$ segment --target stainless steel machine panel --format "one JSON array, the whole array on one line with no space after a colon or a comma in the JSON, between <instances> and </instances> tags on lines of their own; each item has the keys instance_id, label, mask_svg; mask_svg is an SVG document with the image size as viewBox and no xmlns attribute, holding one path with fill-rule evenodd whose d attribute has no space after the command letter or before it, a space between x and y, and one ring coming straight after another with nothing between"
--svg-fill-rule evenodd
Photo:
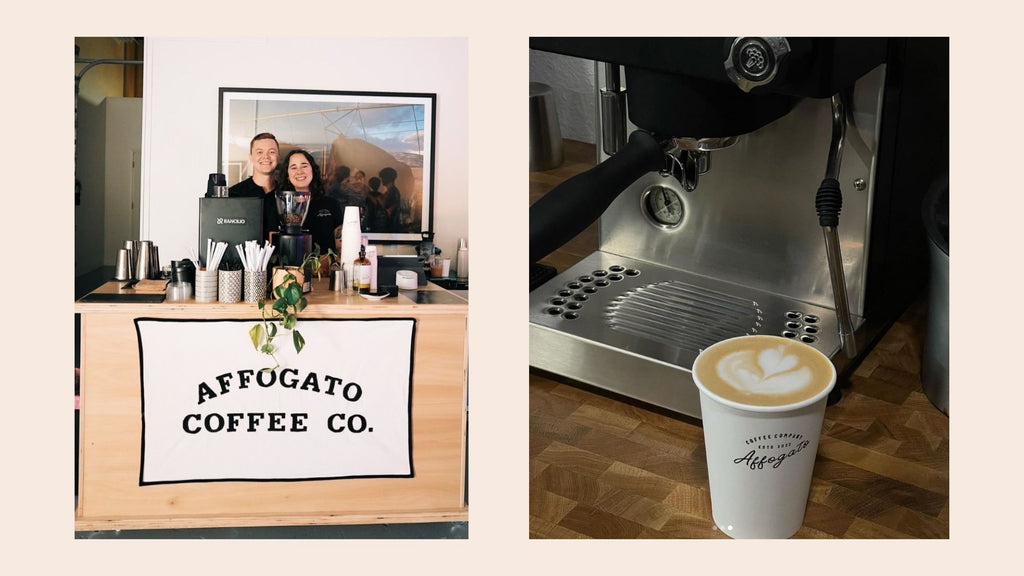
<instances>
[{"instance_id":1,"label":"stainless steel machine panel","mask_svg":"<svg viewBox=\"0 0 1024 576\"><path fill-rule=\"evenodd\" d=\"M650 172L617 198L600 219L600 250L644 260L834 308L834 303L822 234L815 212L815 194L824 174L831 132L829 99L804 99L791 113L759 130L743 136L732 146L711 152L711 168L693 192L685 192L677 180ZM844 198L839 231L851 313L863 316L873 182L884 73L884 64L859 80L852 96L840 175ZM644 206L643 195L650 186L663 186L679 197L683 210L682 222L674 228L658 224Z\"/></svg>"}]
</instances>

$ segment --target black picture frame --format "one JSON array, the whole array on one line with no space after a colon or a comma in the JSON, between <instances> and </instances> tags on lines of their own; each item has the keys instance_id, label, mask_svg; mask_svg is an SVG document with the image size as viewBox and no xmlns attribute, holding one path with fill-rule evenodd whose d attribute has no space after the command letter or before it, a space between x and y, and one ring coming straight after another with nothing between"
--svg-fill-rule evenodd
<instances>
[{"instance_id":1,"label":"black picture frame","mask_svg":"<svg viewBox=\"0 0 1024 576\"><path fill-rule=\"evenodd\" d=\"M399 173L395 183L401 196L400 214L389 225L376 227L364 218L363 233L372 243L420 243L424 232L433 231L436 93L367 92L221 87L219 91L218 165L227 178L229 186L250 176L249 145L253 136L265 132L273 133L278 141L282 157L292 149L303 148L319 163L325 186L338 191L337 175L347 166L353 172L363 170L366 182L378 176L381 168L391 166ZM365 199L366 187L358 191Z\"/></svg>"}]
</instances>

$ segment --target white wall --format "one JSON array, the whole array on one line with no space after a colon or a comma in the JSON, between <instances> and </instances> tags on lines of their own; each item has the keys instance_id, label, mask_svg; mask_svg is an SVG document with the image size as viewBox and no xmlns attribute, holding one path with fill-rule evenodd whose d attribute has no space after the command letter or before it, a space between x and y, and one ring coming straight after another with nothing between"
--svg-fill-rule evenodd
<instances>
[{"instance_id":1,"label":"white wall","mask_svg":"<svg viewBox=\"0 0 1024 576\"><path fill-rule=\"evenodd\" d=\"M460 237L468 237L468 41L464 38L173 38L147 37L145 42L142 199L141 236L157 244L162 264L185 257L189 248L198 246L198 199L205 194L208 175L217 171L218 133L218 92L220 87L437 93L434 211L435 244L454 259Z\"/></svg>"}]
</instances>

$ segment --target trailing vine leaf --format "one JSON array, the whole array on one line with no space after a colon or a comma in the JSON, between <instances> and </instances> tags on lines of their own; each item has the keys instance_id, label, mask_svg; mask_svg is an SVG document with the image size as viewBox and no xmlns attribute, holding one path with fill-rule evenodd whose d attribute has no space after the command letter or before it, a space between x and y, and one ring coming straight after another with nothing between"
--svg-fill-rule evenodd
<instances>
[{"instance_id":1,"label":"trailing vine leaf","mask_svg":"<svg viewBox=\"0 0 1024 576\"><path fill-rule=\"evenodd\" d=\"M260 352L272 356L276 366L260 369L265 372L276 370L280 365L273 353L276 349L273 342L278 333L278 320L282 329L291 331L293 344L297 354L305 347L305 340L297 330L298 314L307 307L308 303L302 292L302 288L294 274L288 272L283 275L282 282L273 289L273 293L276 297L268 306L265 300L258 301L257 306L261 311L262 321L250 329L249 334L254 345ZM319 277L320 268L319 261L320 249L317 245L313 252L307 256L297 268L308 269ZM337 263L337 255L328 248L327 255L333 263ZM286 265L288 263L274 255L274 260Z\"/></svg>"},{"instance_id":2,"label":"trailing vine leaf","mask_svg":"<svg viewBox=\"0 0 1024 576\"><path fill-rule=\"evenodd\" d=\"M259 350L263 337L264 332L261 324L255 324L249 331L249 335L255 349Z\"/></svg>"},{"instance_id":3,"label":"trailing vine leaf","mask_svg":"<svg viewBox=\"0 0 1024 576\"><path fill-rule=\"evenodd\" d=\"M288 315L283 319L282 323L283 329L293 330L297 322L297 317L292 315Z\"/></svg>"},{"instance_id":4,"label":"trailing vine leaf","mask_svg":"<svg viewBox=\"0 0 1024 576\"><path fill-rule=\"evenodd\" d=\"M287 302L288 305L294 306L301 300L302 296L301 287L295 282L288 284L284 291L284 298Z\"/></svg>"}]
</instances>

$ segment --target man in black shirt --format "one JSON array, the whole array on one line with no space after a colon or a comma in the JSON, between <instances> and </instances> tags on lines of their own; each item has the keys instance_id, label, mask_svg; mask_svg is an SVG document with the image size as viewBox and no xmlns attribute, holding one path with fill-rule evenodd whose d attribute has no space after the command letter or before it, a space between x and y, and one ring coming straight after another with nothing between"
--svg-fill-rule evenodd
<instances>
[{"instance_id":1,"label":"man in black shirt","mask_svg":"<svg viewBox=\"0 0 1024 576\"><path fill-rule=\"evenodd\" d=\"M253 137L250 144L250 162L253 168L253 175L230 187L228 193L229 197L264 197L264 216L263 220L264 242L268 233L279 229L279 222L275 198L273 194L275 185L274 178L274 172L277 167L279 159L279 146L275 136L267 131Z\"/></svg>"}]
</instances>

